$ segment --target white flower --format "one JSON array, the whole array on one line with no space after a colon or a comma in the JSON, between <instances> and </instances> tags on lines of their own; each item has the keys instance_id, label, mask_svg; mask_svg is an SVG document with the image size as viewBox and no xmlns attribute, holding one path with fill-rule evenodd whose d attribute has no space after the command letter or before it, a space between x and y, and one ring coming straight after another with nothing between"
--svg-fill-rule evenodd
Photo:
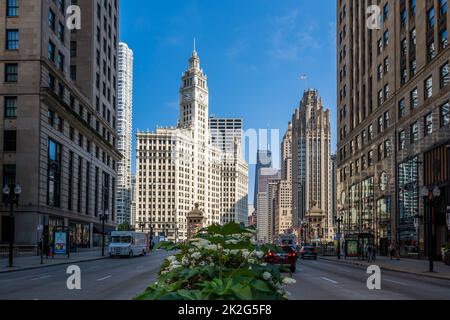
<instances>
[{"instance_id":1,"label":"white flower","mask_svg":"<svg viewBox=\"0 0 450 320\"><path fill-rule=\"evenodd\" d=\"M189 264L189 259L187 257L183 257L182 262L183 265L188 266Z\"/></svg>"},{"instance_id":2,"label":"white flower","mask_svg":"<svg viewBox=\"0 0 450 320\"><path fill-rule=\"evenodd\" d=\"M254 264L255 262L255 260L253 259L249 259L248 262L250 264Z\"/></svg>"},{"instance_id":3,"label":"white flower","mask_svg":"<svg viewBox=\"0 0 450 320\"><path fill-rule=\"evenodd\" d=\"M271 279L272 277L272 275L268 272L264 272L263 275L263 279L266 280L266 281Z\"/></svg>"},{"instance_id":4,"label":"white flower","mask_svg":"<svg viewBox=\"0 0 450 320\"><path fill-rule=\"evenodd\" d=\"M250 256L250 252L249 251L245 249L245 250L242 251L242 254L244 258L248 258Z\"/></svg>"},{"instance_id":5,"label":"white flower","mask_svg":"<svg viewBox=\"0 0 450 320\"><path fill-rule=\"evenodd\" d=\"M268 266L267 265L267 263L261 263L260 265L264 267Z\"/></svg>"},{"instance_id":6,"label":"white flower","mask_svg":"<svg viewBox=\"0 0 450 320\"><path fill-rule=\"evenodd\" d=\"M296 280L292 278L287 278L287 277L283 279L282 282L285 285L294 285L296 282Z\"/></svg>"},{"instance_id":7,"label":"white flower","mask_svg":"<svg viewBox=\"0 0 450 320\"><path fill-rule=\"evenodd\" d=\"M240 242L238 240L233 239L225 241L225 244L237 244Z\"/></svg>"},{"instance_id":8,"label":"white flower","mask_svg":"<svg viewBox=\"0 0 450 320\"><path fill-rule=\"evenodd\" d=\"M239 254L240 250L234 249L236 250L231 250L230 253L231 255L235 255Z\"/></svg>"},{"instance_id":9,"label":"white flower","mask_svg":"<svg viewBox=\"0 0 450 320\"><path fill-rule=\"evenodd\" d=\"M211 267L214 267L215 265L212 261L210 264Z\"/></svg>"},{"instance_id":10,"label":"white flower","mask_svg":"<svg viewBox=\"0 0 450 320\"><path fill-rule=\"evenodd\" d=\"M201 257L201 253L199 252L195 252L190 256L194 259L197 260Z\"/></svg>"},{"instance_id":11,"label":"white flower","mask_svg":"<svg viewBox=\"0 0 450 320\"><path fill-rule=\"evenodd\" d=\"M202 267L206 265L206 262L203 261L199 263L199 266L203 266Z\"/></svg>"},{"instance_id":12,"label":"white flower","mask_svg":"<svg viewBox=\"0 0 450 320\"><path fill-rule=\"evenodd\" d=\"M176 257L174 256L170 256L166 259L170 262L172 262L176 260Z\"/></svg>"},{"instance_id":13,"label":"white flower","mask_svg":"<svg viewBox=\"0 0 450 320\"><path fill-rule=\"evenodd\" d=\"M264 252L262 251L257 251L256 254L259 259L263 258L264 256Z\"/></svg>"},{"instance_id":14,"label":"white flower","mask_svg":"<svg viewBox=\"0 0 450 320\"><path fill-rule=\"evenodd\" d=\"M217 250L218 248L218 246L213 244L206 246L206 249L211 250Z\"/></svg>"}]
</instances>

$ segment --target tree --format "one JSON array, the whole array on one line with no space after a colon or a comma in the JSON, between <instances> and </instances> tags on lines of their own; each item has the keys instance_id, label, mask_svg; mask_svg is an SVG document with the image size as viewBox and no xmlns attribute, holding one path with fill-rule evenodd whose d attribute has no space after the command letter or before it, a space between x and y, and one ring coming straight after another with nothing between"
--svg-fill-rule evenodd
<instances>
[{"instance_id":1,"label":"tree","mask_svg":"<svg viewBox=\"0 0 450 320\"><path fill-rule=\"evenodd\" d=\"M131 224L127 221L123 222L122 224L118 225L118 229L116 230L121 231L134 231L134 228L130 225Z\"/></svg>"}]
</instances>

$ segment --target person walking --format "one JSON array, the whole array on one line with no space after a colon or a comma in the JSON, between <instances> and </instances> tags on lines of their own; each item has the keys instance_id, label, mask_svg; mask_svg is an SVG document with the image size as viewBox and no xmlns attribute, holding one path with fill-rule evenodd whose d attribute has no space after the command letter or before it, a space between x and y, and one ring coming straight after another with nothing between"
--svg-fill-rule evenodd
<instances>
[{"instance_id":1,"label":"person walking","mask_svg":"<svg viewBox=\"0 0 450 320\"><path fill-rule=\"evenodd\" d=\"M369 243L367 247L367 258L368 262L372 262L371 261L373 257L373 247L371 243Z\"/></svg>"},{"instance_id":2,"label":"person walking","mask_svg":"<svg viewBox=\"0 0 450 320\"><path fill-rule=\"evenodd\" d=\"M392 260L396 253L396 249L394 245L392 244L394 243L390 243L389 247L388 248L390 256L391 261Z\"/></svg>"},{"instance_id":3,"label":"person walking","mask_svg":"<svg viewBox=\"0 0 450 320\"><path fill-rule=\"evenodd\" d=\"M377 248L376 244L373 248L372 259L372 260L376 260Z\"/></svg>"}]
</instances>

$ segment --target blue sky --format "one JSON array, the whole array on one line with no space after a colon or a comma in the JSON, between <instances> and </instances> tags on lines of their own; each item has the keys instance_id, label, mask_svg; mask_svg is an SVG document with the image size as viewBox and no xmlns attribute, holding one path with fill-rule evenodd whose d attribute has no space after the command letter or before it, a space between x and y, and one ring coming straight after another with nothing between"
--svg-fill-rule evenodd
<instances>
[{"instance_id":1,"label":"blue sky","mask_svg":"<svg viewBox=\"0 0 450 320\"><path fill-rule=\"evenodd\" d=\"M134 130L154 129L158 126L175 126L178 115L178 94L181 74L187 68L188 60L193 48L193 40L195 36L202 67L208 76L210 95L210 115L244 118L245 129L280 129L283 135L293 112L298 106L304 90L309 87L317 88L326 106L332 111L333 149L336 142L336 70L335 1L279 0L127 0L121 2L120 39L128 44L134 52ZM253 199L254 169L252 165L250 173L250 189L249 200ZM302 74L308 74L308 81L299 80Z\"/></svg>"}]
</instances>

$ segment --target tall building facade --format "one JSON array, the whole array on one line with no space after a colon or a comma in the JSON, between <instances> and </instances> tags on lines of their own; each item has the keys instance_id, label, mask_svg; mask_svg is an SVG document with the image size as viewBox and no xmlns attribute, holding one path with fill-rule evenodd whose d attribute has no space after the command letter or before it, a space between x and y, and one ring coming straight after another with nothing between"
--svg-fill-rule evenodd
<instances>
[{"instance_id":1,"label":"tall building facade","mask_svg":"<svg viewBox=\"0 0 450 320\"><path fill-rule=\"evenodd\" d=\"M275 199L277 191L277 184L280 179L280 170L272 168L261 168L258 184L257 202L258 208L256 209L257 215L257 240L263 243L273 242L274 238L275 216Z\"/></svg>"},{"instance_id":2,"label":"tall building facade","mask_svg":"<svg viewBox=\"0 0 450 320\"><path fill-rule=\"evenodd\" d=\"M117 200L116 204L117 210L117 223L130 222L132 202L131 190L132 178L132 133L133 129L132 125L133 117L133 52L126 43L119 43L118 58L118 96L117 119L118 148L124 158L118 162L117 185Z\"/></svg>"},{"instance_id":3,"label":"tall building facade","mask_svg":"<svg viewBox=\"0 0 450 320\"><path fill-rule=\"evenodd\" d=\"M72 12L66 13L70 2L43 0L38 4L34 1L9 1L1 0L0 19L5 24L0 36L5 45L0 51L0 69L3 74L0 88L3 110L0 114L0 142L2 149L0 156L0 175L3 185L20 184L23 190L12 222L6 209L1 208L0 229L0 243L8 243L13 235L10 231L14 225L14 242L22 248L35 248L40 238L37 226L42 225L49 230L50 240L54 226L65 226L70 228L70 245L79 247L92 247L99 244L101 233L99 214L108 212L107 229L114 228L116 168L120 155L116 147L116 68L119 2L111 0L104 1L78 0L77 4L83 13L81 29L70 30L67 21Z\"/></svg>"},{"instance_id":4,"label":"tall building facade","mask_svg":"<svg viewBox=\"0 0 450 320\"><path fill-rule=\"evenodd\" d=\"M275 199L274 238L281 234L285 234L289 232L293 232L292 197L292 123L289 123L287 131L283 138L281 146L281 179L278 183Z\"/></svg>"},{"instance_id":5,"label":"tall building facade","mask_svg":"<svg viewBox=\"0 0 450 320\"><path fill-rule=\"evenodd\" d=\"M209 107L209 91L206 76L200 66L200 60L195 48L189 60L189 68L183 73L180 91L180 113L177 127L159 128L154 132L137 132L136 223L145 223L145 229L157 235L163 235L172 240L185 240L187 236L187 214L197 206L204 213L205 225L226 223L231 220L247 224L248 208L248 166L239 155L240 146L236 138L233 148L234 156L230 158L222 148L224 144L213 144L210 132ZM225 137L236 132L232 129L231 131L225 130Z\"/></svg>"},{"instance_id":6,"label":"tall building facade","mask_svg":"<svg viewBox=\"0 0 450 320\"><path fill-rule=\"evenodd\" d=\"M257 210L258 206L257 195L259 192L259 183L261 174L261 170L264 168L271 168L272 166L272 155L271 151L267 150L258 150L257 155L257 162L255 172L255 178L254 199L254 205Z\"/></svg>"},{"instance_id":7,"label":"tall building facade","mask_svg":"<svg viewBox=\"0 0 450 320\"><path fill-rule=\"evenodd\" d=\"M339 209L345 221L344 230L348 237L359 233L375 241L381 252L386 254L389 241L400 245L402 255L430 255L425 244L429 238L436 249L432 256L439 256L441 244L450 241L445 209L450 203L449 149L450 141L449 92L450 86L448 35L449 17L446 1L362 1L338 0L337 5L337 14L338 106L338 179ZM435 210L427 210L421 195L423 187L427 190L437 188L441 195L434 200ZM366 9L371 4L380 6L381 16L367 24ZM433 233L429 234L423 226L429 212L433 212Z\"/></svg>"},{"instance_id":8,"label":"tall building facade","mask_svg":"<svg viewBox=\"0 0 450 320\"><path fill-rule=\"evenodd\" d=\"M321 240L331 240L333 235L333 229L331 160L331 131L329 110L325 110L320 96L317 90L310 89L305 91L299 107L293 115L292 128L292 155L293 193L294 225L297 229L305 222L318 229L316 233Z\"/></svg>"}]
</instances>

